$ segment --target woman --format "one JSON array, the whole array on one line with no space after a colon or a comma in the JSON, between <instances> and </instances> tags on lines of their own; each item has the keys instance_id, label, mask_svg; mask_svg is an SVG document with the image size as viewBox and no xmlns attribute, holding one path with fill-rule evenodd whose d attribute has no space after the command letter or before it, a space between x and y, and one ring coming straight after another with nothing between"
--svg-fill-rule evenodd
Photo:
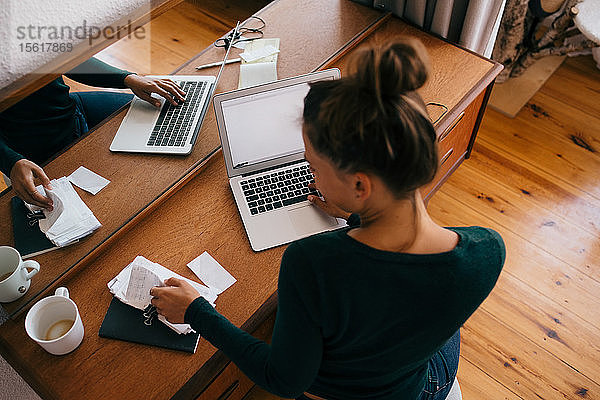
<instances>
[{"instance_id":1,"label":"woman","mask_svg":"<svg viewBox=\"0 0 600 400\"><path fill-rule=\"evenodd\" d=\"M69 93L69 88L61 76L4 111L0 112L0 170L5 176L9 177L15 193L26 202L52 210L52 200L36 191L34 180L38 180L49 190L49 180L42 168L38 166L85 134L92 128L131 100L130 94L101 91ZM130 88L134 94L157 107L161 104L157 98L152 97L152 92L160 95L175 105L184 101L185 93L171 80L145 77L110 66L95 58L91 58L64 75L78 82L93 86L125 89Z\"/></svg>"},{"instance_id":2,"label":"woman","mask_svg":"<svg viewBox=\"0 0 600 400\"><path fill-rule=\"evenodd\" d=\"M313 83L305 100L303 131L306 157L324 200L310 196L309 200L333 216L348 218L349 228L305 238L290 245L284 253L279 278L277 315L271 346L259 341L231 324L184 282L173 278L166 281L168 287L151 289L153 305L172 322L186 322L234 361L245 374L262 387L283 397L338 399L445 399L457 372L460 339L459 328L490 293L502 268L505 253L503 241L495 231L478 227L442 228L428 216L418 189L432 180L437 170L436 134L417 91L427 79L426 54L421 42L403 39L383 47L366 50L358 55L355 74L335 81Z\"/></svg>"}]
</instances>

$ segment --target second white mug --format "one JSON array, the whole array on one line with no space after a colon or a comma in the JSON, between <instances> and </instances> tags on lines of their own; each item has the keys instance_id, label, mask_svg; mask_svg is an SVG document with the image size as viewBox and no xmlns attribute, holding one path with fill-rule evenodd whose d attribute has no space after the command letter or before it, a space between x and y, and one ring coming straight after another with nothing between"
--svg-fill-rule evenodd
<instances>
[{"instance_id":1,"label":"second white mug","mask_svg":"<svg viewBox=\"0 0 600 400\"><path fill-rule=\"evenodd\" d=\"M25 320L25 329L28 335L43 348L50 353L56 355L61 355L66 354L76 349L82 341L84 336L84 329L82 321L76 305L69 297L69 293L66 287L60 287L55 291L55 295L47 297L37 302L29 311Z\"/></svg>"},{"instance_id":2,"label":"second white mug","mask_svg":"<svg viewBox=\"0 0 600 400\"><path fill-rule=\"evenodd\" d=\"M23 261L18 251L10 246L0 246L0 301L2 303L15 301L27 292L31 283L31 279L40 269L40 264L33 260L29 260Z\"/></svg>"}]
</instances>

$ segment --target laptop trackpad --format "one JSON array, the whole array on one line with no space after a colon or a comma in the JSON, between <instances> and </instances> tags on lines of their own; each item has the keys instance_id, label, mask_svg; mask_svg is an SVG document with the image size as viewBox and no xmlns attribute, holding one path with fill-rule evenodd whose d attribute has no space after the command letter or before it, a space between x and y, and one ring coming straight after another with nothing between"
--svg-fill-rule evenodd
<instances>
[{"instance_id":1,"label":"laptop trackpad","mask_svg":"<svg viewBox=\"0 0 600 400\"><path fill-rule=\"evenodd\" d=\"M303 236L310 234L319 232L329 227L337 225L337 220L334 218L328 215L313 205L309 205L297 208L287 211L293 226L299 236Z\"/></svg>"},{"instance_id":2,"label":"laptop trackpad","mask_svg":"<svg viewBox=\"0 0 600 400\"><path fill-rule=\"evenodd\" d=\"M141 99L135 98L136 106L128 116L127 123L130 124L139 124L148 125L153 124L155 120L160 112L160 109Z\"/></svg>"}]
</instances>

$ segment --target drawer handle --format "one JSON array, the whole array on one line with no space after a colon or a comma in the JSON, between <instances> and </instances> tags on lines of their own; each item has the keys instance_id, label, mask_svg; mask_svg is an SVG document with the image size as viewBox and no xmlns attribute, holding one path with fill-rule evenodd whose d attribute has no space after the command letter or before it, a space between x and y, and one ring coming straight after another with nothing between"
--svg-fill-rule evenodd
<instances>
[{"instance_id":1,"label":"drawer handle","mask_svg":"<svg viewBox=\"0 0 600 400\"><path fill-rule=\"evenodd\" d=\"M453 148L451 148L442 158L439 163L440 167L449 159L453 152Z\"/></svg>"},{"instance_id":2,"label":"drawer handle","mask_svg":"<svg viewBox=\"0 0 600 400\"><path fill-rule=\"evenodd\" d=\"M465 114L463 110L455 120L442 134L438 139L438 143L445 139L460 121L461 121Z\"/></svg>"},{"instance_id":3,"label":"drawer handle","mask_svg":"<svg viewBox=\"0 0 600 400\"><path fill-rule=\"evenodd\" d=\"M224 400L228 399L239 386L239 380L236 380L219 396L217 400Z\"/></svg>"}]
</instances>

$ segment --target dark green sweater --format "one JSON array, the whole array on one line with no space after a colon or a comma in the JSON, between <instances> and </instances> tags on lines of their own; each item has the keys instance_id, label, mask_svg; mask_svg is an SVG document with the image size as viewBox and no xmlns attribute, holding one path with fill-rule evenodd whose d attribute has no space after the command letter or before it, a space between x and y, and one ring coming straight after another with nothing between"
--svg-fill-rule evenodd
<instances>
[{"instance_id":1,"label":"dark green sweater","mask_svg":"<svg viewBox=\"0 0 600 400\"><path fill-rule=\"evenodd\" d=\"M234 326L202 298L196 299L186 311L185 321L214 345L220 349L253 381L267 390L283 397L296 397L305 391L331 399L416 399L424 386L428 361L460 327L488 295L497 281L505 259L504 242L494 230L478 227L450 228L461 236L457 247L449 252L431 255L413 255L376 250L350 238L346 230L321 234L292 243L284 253L279 276L277 315L271 345L258 340Z\"/></svg>"},{"instance_id":2,"label":"dark green sweater","mask_svg":"<svg viewBox=\"0 0 600 400\"><path fill-rule=\"evenodd\" d=\"M37 163L43 163L51 156L64 148L77 138L75 111L75 104L69 95L69 86L59 77L6 110L0 113L0 171L8 176L13 166L18 160L26 158ZM99 87L126 88L124 81L125 77L132 73L110 66L95 58L91 58L66 74L70 78L81 83Z\"/></svg>"}]
</instances>

